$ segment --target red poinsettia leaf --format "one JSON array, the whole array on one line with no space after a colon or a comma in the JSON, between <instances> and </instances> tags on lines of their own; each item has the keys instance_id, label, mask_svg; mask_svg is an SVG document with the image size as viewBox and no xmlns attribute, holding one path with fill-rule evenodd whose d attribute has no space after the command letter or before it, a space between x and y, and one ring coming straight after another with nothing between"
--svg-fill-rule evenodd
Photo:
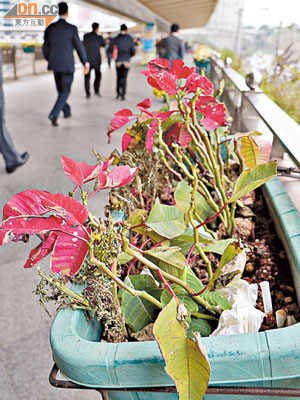
<instances>
[{"instance_id":1,"label":"red poinsettia leaf","mask_svg":"<svg viewBox=\"0 0 300 400\"><path fill-rule=\"evenodd\" d=\"M148 131L146 137L146 141L145 146L148 152L148 154L150 154L154 145L154 135L157 129L158 125L158 120L154 119L150 125L151 127Z\"/></svg>"},{"instance_id":2,"label":"red poinsettia leaf","mask_svg":"<svg viewBox=\"0 0 300 400\"><path fill-rule=\"evenodd\" d=\"M181 78L185 79L194 72L193 71L190 67L184 66L184 62L182 60L176 59L177 60L172 60L172 69L170 72L174 74L177 78L177 79L181 79Z\"/></svg>"},{"instance_id":3,"label":"red poinsettia leaf","mask_svg":"<svg viewBox=\"0 0 300 400\"><path fill-rule=\"evenodd\" d=\"M114 156L110 156L107 160L106 159L100 167L100 168L99 172L100 170L104 171L108 171L106 170L112 165L114 158ZM99 173L98 174L99 176Z\"/></svg>"},{"instance_id":4,"label":"red poinsettia leaf","mask_svg":"<svg viewBox=\"0 0 300 400\"><path fill-rule=\"evenodd\" d=\"M167 144L170 145L173 143L178 143L184 150L188 145L192 139L186 128L185 124L178 122L177 122L166 130L164 134L164 138Z\"/></svg>"},{"instance_id":5,"label":"red poinsettia leaf","mask_svg":"<svg viewBox=\"0 0 300 400\"><path fill-rule=\"evenodd\" d=\"M41 192L42 200L42 204L47 208L54 212L57 216L61 216L62 218L66 219L69 224L83 224L87 220L88 216L88 211L86 207L82 205L79 201L69 196L63 194L57 193Z\"/></svg>"},{"instance_id":6,"label":"red poinsettia leaf","mask_svg":"<svg viewBox=\"0 0 300 400\"><path fill-rule=\"evenodd\" d=\"M196 103L195 102L195 107L196 111L200 111L201 113L201 107L206 106L211 103L212 104L216 103L216 101L215 97L211 96L207 96L201 95L198 99Z\"/></svg>"},{"instance_id":7,"label":"red poinsettia leaf","mask_svg":"<svg viewBox=\"0 0 300 400\"><path fill-rule=\"evenodd\" d=\"M147 79L148 84L152 87L157 89L158 90L163 90L160 86L158 82L156 80L152 75L149 75Z\"/></svg>"},{"instance_id":8,"label":"red poinsettia leaf","mask_svg":"<svg viewBox=\"0 0 300 400\"><path fill-rule=\"evenodd\" d=\"M199 108L199 110L206 118L214 121L217 125L218 126L226 126L228 123L228 118L229 116L226 108L224 104L222 103L208 103L208 105L203 107ZM202 122L203 124L203 119Z\"/></svg>"},{"instance_id":9,"label":"red poinsettia leaf","mask_svg":"<svg viewBox=\"0 0 300 400\"><path fill-rule=\"evenodd\" d=\"M108 176L106 171L100 171L99 175L98 176L99 182L99 186L98 191L106 188L107 187L107 183L108 179L107 176Z\"/></svg>"},{"instance_id":10,"label":"red poinsettia leaf","mask_svg":"<svg viewBox=\"0 0 300 400\"><path fill-rule=\"evenodd\" d=\"M148 62L148 69L151 71L156 70L154 71L166 70L170 70L171 68L170 62L166 59L162 58L158 58Z\"/></svg>"},{"instance_id":11,"label":"red poinsettia leaf","mask_svg":"<svg viewBox=\"0 0 300 400\"><path fill-rule=\"evenodd\" d=\"M199 88L201 89L203 94L208 96L212 96L214 92L214 88L213 84L208 78L204 76L200 76L200 75L196 73L191 73L188 77L185 84L185 88L184 89L189 93L195 93L198 87Z\"/></svg>"},{"instance_id":12,"label":"red poinsettia leaf","mask_svg":"<svg viewBox=\"0 0 300 400\"><path fill-rule=\"evenodd\" d=\"M5 244L9 243L9 236L11 232L9 229L2 229L0 226L0 245L1 247L4 243Z\"/></svg>"},{"instance_id":13,"label":"red poinsettia leaf","mask_svg":"<svg viewBox=\"0 0 300 400\"><path fill-rule=\"evenodd\" d=\"M119 110L119 111L113 114L116 116L125 116L130 117L128 116L133 116L133 114L131 110L129 109L121 109L123 110Z\"/></svg>"},{"instance_id":14,"label":"red poinsettia leaf","mask_svg":"<svg viewBox=\"0 0 300 400\"><path fill-rule=\"evenodd\" d=\"M219 126L218 123L209 118L206 118L205 116L205 118L201 120L201 122L205 128L205 129L209 131L210 130L214 130Z\"/></svg>"},{"instance_id":15,"label":"red poinsettia leaf","mask_svg":"<svg viewBox=\"0 0 300 400\"><path fill-rule=\"evenodd\" d=\"M37 190L27 190L14 195L5 205L3 209L3 221L12 216L25 215L41 215L47 213L49 210L44 207L41 202L40 193L44 193Z\"/></svg>"},{"instance_id":16,"label":"red poinsettia leaf","mask_svg":"<svg viewBox=\"0 0 300 400\"><path fill-rule=\"evenodd\" d=\"M178 85L177 80L177 78L169 72L166 71L156 72L155 76L153 75L152 75L158 84L160 88L168 94L171 95L175 95L177 92Z\"/></svg>"},{"instance_id":17,"label":"red poinsettia leaf","mask_svg":"<svg viewBox=\"0 0 300 400\"><path fill-rule=\"evenodd\" d=\"M39 244L38 246L33 249L32 249L26 262L24 266L26 268L30 268L39 263L40 261L51 253L54 247L58 234L57 232L51 232L44 241Z\"/></svg>"},{"instance_id":18,"label":"red poinsettia leaf","mask_svg":"<svg viewBox=\"0 0 300 400\"><path fill-rule=\"evenodd\" d=\"M60 273L63 275L75 275L80 269L83 263L88 251L88 243L89 235L90 231L86 232L80 227L74 228L69 226L67 231L69 234L62 233L57 237L51 258L50 264L52 273ZM73 236L68 235L72 234ZM81 240L85 239L86 241Z\"/></svg>"},{"instance_id":19,"label":"red poinsettia leaf","mask_svg":"<svg viewBox=\"0 0 300 400\"><path fill-rule=\"evenodd\" d=\"M129 134L125 133L122 138L122 152L124 152L128 147L130 143L134 140Z\"/></svg>"},{"instance_id":20,"label":"red poinsettia leaf","mask_svg":"<svg viewBox=\"0 0 300 400\"><path fill-rule=\"evenodd\" d=\"M141 74L143 74L143 75L148 77L150 75L150 71L146 70L142 71L141 70Z\"/></svg>"},{"instance_id":21,"label":"red poinsettia leaf","mask_svg":"<svg viewBox=\"0 0 300 400\"><path fill-rule=\"evenodd\" d=\"M116 188L127 185L131 182L135 175L137 170L137 168L131 168L127 165L121 165L123 166L118 166L113 169L108 175L108 179L107 186L109 188Z\"/></svg>"},{"instance_id":22,"label":"red poinsettia leaf","mask_svg":"<svg viewBox=\"0 0 300 400\"><path fill-rule=\"evenodd\" d=\"M93 165L94 169L92 169L89 175L84 175L84 183L90 182L92 180L97 178L100 170L101 170L102 166L102 165L97 164L99 165L94 166ZM86 169L85 173L89 172Z\"/></svg>"},{"instance_id":23,"label":"red poinsettia leaf","mask_svg":"<svg viewBox=\"0 0 300 400\"><path fill-rule=\"evenodd\" d=\"M152 99L148 98L146 99L145 99L141 102L137 104L137 108L141 108L140 107L144 109L147 109L151 107L152 103Z\"/></svg>"},{"instance_id":24,"label":"red poinsettia leaf","mask_svg":"<svg viewBox=\"0 0 300 400\"><path fill-rule=\"evenodd\" d=\"M119 129L128 123L131 120L126 116L115 116L111 121L110 125L108 126L108 130L107 134L109 139L109 143L111 143L111 133Z\"/></svg>"},{"instance_id":25,"label":"red poinsettia leaf","mask_svg":"<svg viewBox=\"0 0 300 400\"><path fill-rule=\"evenodd\" d=\"M176 111L178 110L170 110L172 111L160 112L162 111L153 112L153 114L155 118L159 118L161 121L161 123L164 123L166 119Z\"/></svg>"},{"instance_id":26,"label":"red poinsettia leaf","mask_svg":"<svg viewBox=\"0 0 300 400\"><path fill-rule=\"evenodd\" d=\"M80 202L75 199L60 193L54 194L44 191L40 191L34 189L21 192L13 196L4 207L3 212L3 218L5 221L8 217L24 215L30 216L43 215L51 211L56 215L68 220L69 223L74 224L83 224L86 220L88 216L88 210Z\"/></svg>"},{"instance_id":27,"label":"red poinsettia leaf","mask_svg":"<svg viewBox=\"0 0 300 400\"><path fill-rule=\"evenodd\" d=\"M66 176L76 184L82 187L83 183L88 182L96 178L98 174L100 169L100 165L89 165L83 162L78 162L70 158L61 155L61 162Z\"/></svg>"},{"instance_id":28,"label":"red poinsettia leaf","mask_svg":"<svg viewBox=\"0 0 300 400\"><path fill-rule=\"evenodd\" d=\"M61 156L61 163L66 176L73 182L77 185L81 187L82 187L83 183L83 175L82 171L77 162L73 160L70 158L63 156Z\"/></svg>"},{"instance_id":29,"label":"red poinsettia leaf","mask_svg":"<svg viewBox=\"0 0 300 400\"><path fill-rule=\"evenodd\" d=\"M0 245L4 244L9 242L9 237L13 241L27 241L29 235L40 235L47 234L51 231L62 231L66 225L62 219L54 216L46 217L31 218L26 218L19 216L21 217L11 217L2 222L0 229Z\"/></svg>"}]
</instances>

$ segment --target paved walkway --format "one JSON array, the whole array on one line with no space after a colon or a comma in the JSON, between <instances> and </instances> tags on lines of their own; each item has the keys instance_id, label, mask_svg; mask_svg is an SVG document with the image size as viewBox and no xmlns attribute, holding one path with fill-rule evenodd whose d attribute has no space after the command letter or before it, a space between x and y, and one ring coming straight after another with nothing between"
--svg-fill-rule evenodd
<instances>
[{"instance_id":1,"label":"paved walkway","mask_svg":"<svg viewBox=\"0 0 300 400\"><path fill-rule=\"evenodd\" d=\"M111 146L107 144L106 128L114 112L121 108L133 108L137 102L151 95L151 89L147 86L145 77L139 73L142 67L133 67L129 73L127 101L115 101L115 69L104 70L102 80L102 98L94 97L85 100L83 88L83 78L81 71L77 72L73 85L70 101L73 117L67 120L59 119L59 128L51 127L47 117L56 96L53 76L48 74L5 84L6 115L7 125L13 136L17 148L22 152L26 150L30 152L30 159L27 164L19 169L11 175L6 174L1 156L0 159L0 210L13 194L31 188L56 192L68 193L74 186L64 175L60 163L60 154L92 164L95 159L90 149L94 148L107 157L119 145L121 133L115 132ZM52 363L51 351L48 337L51 320L37 303L37 298L32 293L38 281L35 269L24 269L23 264L34 242L31 238L31 244L16 243L0 247L0 288L1 298L0 333L0 400L87 400L99 399L100 395L95 392L55 389L48 384L48 376ZM105 202L105 194L101 193L94 198L91 208L99 214ZM55 308L52 306L52 314L55 315Z\"/></svg>"}]
</instances>

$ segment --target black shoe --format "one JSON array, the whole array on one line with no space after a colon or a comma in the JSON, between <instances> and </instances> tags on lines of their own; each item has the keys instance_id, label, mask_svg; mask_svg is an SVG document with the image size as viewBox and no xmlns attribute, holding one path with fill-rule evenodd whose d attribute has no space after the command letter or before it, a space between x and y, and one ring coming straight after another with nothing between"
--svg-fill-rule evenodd
<instances>
[{"instance_id":1,"label":"black shoe","mask_svg":"<svg viewBox=\"0 0 300 400\"><path fill-rule=\"evenodd\" d=\"M90 98L90 93L86 93L86 97L87 99Z\"/></svg>"},{"instance_id":2,"label":"black shoe","mask_svg":"<svg viewBox=\"0 0 300 400\"><path fill-rule=\"evenodd\" d=\"M116 100L118 100L120 96L119 93L118 95L117 93Z\"/></svg>"},{"instance_id":3,"label":"black shoe","mask_svg":"<svg viewBox=\"0 0 300 400\"><path fill-rule=\"evenodd\" d=\"M13 172L19 167L23 165L27 162L29 158L29 154L28 152L24 152L21 156L22 159L23 160L18 163L10 167L6 167L6 171L7 173L11 173Z\"/></svg>"},{"instance_id":4,"label":"black shoe","mask_svg":"<svg viewBox=\"0 0 300 400\"><path fill-rule=\"evenodd\" d=\"M125 100L125 95L122 95L121 98L121 100Z\"/></svg>"},{"instance_id":5,"label":"black shoe","mask_svg":"<svg viewBox=\"0 0 300 400\"><path fill-rule=\"evenodd\" d=\"M57 127L58 127L57 119L55 118L51 118L53 117L49 116L49 120L51 121L52 126Z\"/></svg>"},{"instance_id":6,"label":"black shoe","mask_svg":"<svg viewBox=\"0 0 300 400\"><path fill-rule=\"evenodd\" d=\"M95 93L95 96L102 97L100 93Z\"/></svg>"},{"instance_id":7,"label":"black shoe","mask_svg":"<svg viewBox=\"0 0 300 400\"><path fill-rule=\"evenodd\" d=\"M67 119L72 117L72 114L71 113L67 115L64 115L64 118Z\"/></svg>"}]
</instances>

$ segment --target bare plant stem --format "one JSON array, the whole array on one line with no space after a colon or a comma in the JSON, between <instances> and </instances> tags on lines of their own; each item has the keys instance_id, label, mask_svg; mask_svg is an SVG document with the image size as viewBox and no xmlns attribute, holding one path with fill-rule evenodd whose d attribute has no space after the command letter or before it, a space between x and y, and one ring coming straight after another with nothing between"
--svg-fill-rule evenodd
<instances>
[{"instance_id":1,"label":"bare plant stem","mask_svg":"<svg viewBox=\"0 0 300 400\"><path fill-rule=\"evenodd\" d=\"M192 119L193 124L201 137L205 145L207 152L209 158L213 168L212 172L214 176L216 185L219 191L221 196L219 198L220 202L222 206L227 203L227 198L222 182L220 170L220 167L217 162L210 142L208 137L206 133L202 129L199 124L197 119L195 105L198 99L199 95L197 93L191 101ZM224 215L226 223L226 228L230 230L231 229L231 225L229 207L225 207L225 215Z\"/></svg>"},{"instance_id":2,"label":"bare plant stem","mask_svg":"<svg viewBox=\"0 0 300 400\"><path fill-rule=\"evenodd\" d=\"M128 246L128 240L126 237L126 233L123 229L122 235L123 243L123 251L139 260L150 269L155 271L160 270L161 275L167 280L177 284L182 287L192 296L195 292L187 283L172 275L167 273L158 267L156 265L139 253L138 248L137 251L132 249ZM211 305L199 296L195 296L194 299L196 302L204 307L210 312L214 314L216 313L220 314L220 310L218 308Z\"/></svg>"},{"instance_id":3,"label":"bare plant stem","mask_svg":"<svg viewBox=\"0 0 300 400\"><path fill-rule=\"evenodd\" d=\"M196 166L194 166L192 170L193 174L193 189L192 191L190 207L187 213L194 232L194 244L205 264L208 272L209 279L211 279L212 275L212 269L211 264L209 260L199 243L199 235L198 230L193 218L194 217L195 203L195 198L198 182L196 171Z\"/></svg>"},{"instance_id":4,"label":"bare plant stem","mask_svg":"<svg viewBox=\"0 0 300 400\"><path fill-rule=\"evenodd\" d=\"M191 314L192 316L197 318L200 319L213 320L217 321L219 319L213 316L200 313L196 312L192 312Z\"/></svg>"},{"instance_id":5,"label":"bare plant stem","mask_svg":"<svg viewBox=\"0 0 300 400\"><path fill-rule=\"evenodd\" d=\"M89 254L90 258L90 261L109 276L118 286L128 291L131 295L141 297L149 301L162 310L162 306L160 302L152 296L145 291L138 291L131 287L127 285L119 278L108 268L107 268L105 264L96 259L93 252L93 246L94 245L90 244Z\"/></svg>"},{"instance_id":6,"label":"bare plant stem","mask_svg":"<svg viewBox=\"0 0 300 400\"><path fill-rule=\"evenodd\" d=\"M240 165L239 166L239 174L243 174L242 173L244 170L244 161L242 155L241 155L237 139L236 140L235 138L234 143L235 152L239 160Z\"/></svg>"}]
</instances>

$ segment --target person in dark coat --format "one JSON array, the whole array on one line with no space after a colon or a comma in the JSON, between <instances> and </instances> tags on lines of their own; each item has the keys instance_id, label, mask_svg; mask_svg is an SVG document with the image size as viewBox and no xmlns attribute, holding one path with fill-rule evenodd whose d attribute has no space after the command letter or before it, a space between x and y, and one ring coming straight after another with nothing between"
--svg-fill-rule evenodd
<instances>
[{"instance_id":1,"label":"person in dark coat","mask_svg":"<svg viewBox=\"0 0 300 400\"><path fill-rule=\"evenodd\" d=\"M118 36L112 40L110 47L113 53L113 47L116 46L118 51L118 55L116 60L117 82L117 99L121 97L122 100L125 100L127 77L129 71L130 65L130 58L135 55L135 46L134 42L132 38L128 33L128 29L126 25L122 24L120 28L120 32Z\"/></svg>"},{"instance_id":2,"label":"person in dark coat","mask_svg":"<svg viewBox=\"0 0 300 400\"><path fill-rule=\"evenodd\" d=\"M162 58L166 58L170 61L176 59L183 59L184 53L184 44L182 40L178 37L179 25L177 24L172 24L171 27L170 31L170 35L166 38L163 39L160 43L160 52Z\"/></svg>"},{"instance_id":3,"label":"person in dark coat","mask_svg":"<svg viewBox=\"0 0 300 400\"><path fill-rule=\"evenodd\" d=\"M83 42L86 50L87 56L88 61L90 65L90 70L85 76L85 85L86 95L88 99L90 96L90 75L91 69L94 69L95 73L94 90L96 95L100 96L99 90L100 86L101 76L101 59L100 48L106 46L106 42L101 35L99 35L99 23L92 23L92 32L85 34Z\"/></svg>"},{"instance_id":4,"label":"person in dark coat","mask_svg":"<svg viewBox=\"0 0 300 400\"><path fill-rule=\"evenodd\" d=\"M6 168L6 173L11 173L15 171L19 167L23 165L28 161L29 157L29 153L25 151L22 155L16 150L11 136L5 124L4 113L4 98L2 86L3 77L2 76L2 53L0 50L0 152L3 156Z\"/></svg>"},{"instance_id":5,"label":"person in dark coat","mask_svg":"<svg viewBox=\"0 0 300 400\"><path fill-rule=\"evenodd\" d=\"M112 51L111 47L111 43L113 39L110 32L107 33L107 38L105 39L106 43L106 52L108 67L111 68Z\"/></svg>"},{"instance_id":6,"label":"person in dark coat","mask_svg":"<svg viewBox=\"0 0 300 400\"><path fill-rule=\"evenodd\" d=\"M61 110L62 110L65 118L69 118L71 115L71 110L67 100L69 96L73 80L74 70L74 59L73 50L76 49L80 59L85 68L84 71L86 74L89 70L89 65L84 47L79 38L76 26L69 24L66 20L68 16L68 6L64 1L58 4L59 9L58 13L61 18L56 22L49 25L45 31L44 37L43 52L44 56L48 62L48 69L53 70L58 96L53 108L50 113L49 116L53 126L58 126L57 119Z\"/></svg>"}]
</instances>

